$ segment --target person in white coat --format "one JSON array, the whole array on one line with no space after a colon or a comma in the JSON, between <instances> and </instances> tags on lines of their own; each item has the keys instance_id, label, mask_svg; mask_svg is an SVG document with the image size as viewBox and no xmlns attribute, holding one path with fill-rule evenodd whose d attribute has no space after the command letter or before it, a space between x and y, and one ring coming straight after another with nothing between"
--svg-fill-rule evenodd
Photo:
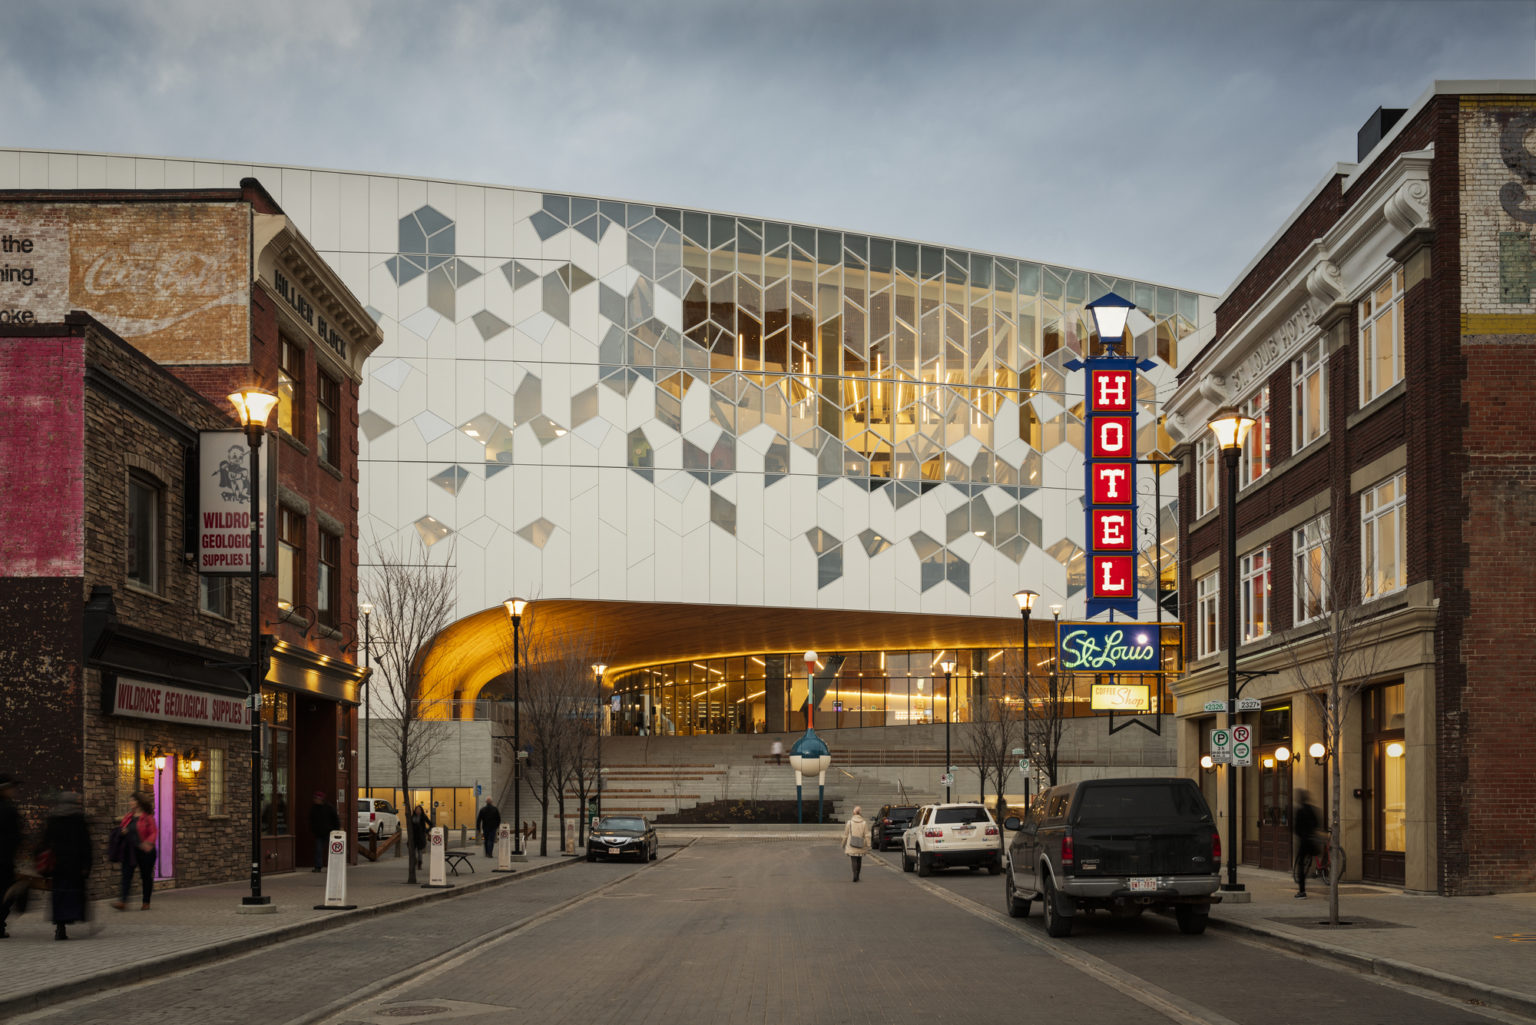
<instances>
[{"instance_id":1,"label":"person in white coat","mask_svg":"<svg viewBox=\"0 0 1536 1025\"><path fill-rule=\"evenodd\" d=\"M846 824L843 836L843 852L851 859L852 869L852 882L858 882L864 853L869 850L872 837L870 820L863 818L860 807L855 805L852 815Z\"/></svg>"}]
</instances>

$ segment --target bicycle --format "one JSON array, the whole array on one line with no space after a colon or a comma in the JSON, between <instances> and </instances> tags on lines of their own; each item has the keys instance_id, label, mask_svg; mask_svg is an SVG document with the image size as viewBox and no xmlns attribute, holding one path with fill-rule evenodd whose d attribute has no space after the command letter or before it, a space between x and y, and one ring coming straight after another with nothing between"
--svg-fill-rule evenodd
<instances>
[{"instance_id":1,"label":"bicycle","mask_svg":"<svg viewBox=\"0 0 1536 1025\"><path fill-rule=\"evenodd\" d=\"M1318 841L1321 846L1321 853L1313 857L1312 875L1316 878L1327 882L1331 877L1331 839L1329 833L1318 833ZM1339 877L1342 881L1347 869L1347 853L1340 846L1339 853Z\"/></svg>"}]
</instances>

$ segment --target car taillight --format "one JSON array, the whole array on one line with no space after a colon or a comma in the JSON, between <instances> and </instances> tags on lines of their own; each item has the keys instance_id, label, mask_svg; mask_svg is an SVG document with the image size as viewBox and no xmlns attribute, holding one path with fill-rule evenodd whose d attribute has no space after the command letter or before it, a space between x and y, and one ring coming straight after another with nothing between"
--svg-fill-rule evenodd
<instances>
[{"instance_id":1,"label":"car taillight","mask_svg":"<svg viewBox=\"0 0 1536 1025\"><path fill-rule=\"evenodd\" d=\"M996 826L988 826L984 834L988 836L993 836L998 835L998 830Z\"/></svg>"},{"instance_id":2,"label":"car taillight","mask_svg":"<svg viewBox=\"0 0 1536 1025\"><path fill-rule=\"evenodd\" d=\"M1222 858L1222 848L1219 833L1213 831L1212 838L1212 855L1213 863L1219 868Z\"/></svg>"},{"instance_id":3,"label":"car taillight","mask_svg":"<svg viewBox=\"0 0 1536 1025\"><path fill-rule=\"evenodd\" d=\"M941 829L926 829L924 832L924 836L931 838L941 838L945 835Z\"/></svg>"},{"instance_id":4,"label":"car taillight","mask_svg":"<svg viewBox=\"0 0 1536 1025\"><path fill-rule=\"evenodd\" d=\"M1074 861L1074 855L1073 840L1070 834L1062 836L1061 847L1061 862L1064 867L1073 865Z\"/></svg>"}]
</instances>

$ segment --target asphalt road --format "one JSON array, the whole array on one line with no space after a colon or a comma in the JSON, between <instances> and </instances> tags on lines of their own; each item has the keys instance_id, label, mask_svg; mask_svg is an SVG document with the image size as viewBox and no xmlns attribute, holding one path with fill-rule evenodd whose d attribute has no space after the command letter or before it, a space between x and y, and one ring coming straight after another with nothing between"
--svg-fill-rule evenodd
<instances>
[{"instance_id":1,"label":"asphalt road","mask_svg":"<svg viewBox=\"0 0 1536 1025\"><path fill-rule=\"evenodd\" d=\"M22 1017L17 1023L144 1025L277 1025L421 1022L662 1025L879 1023L883 1025L1040 1022L1052 1025L1179 1022L1188 1025L1370 1025L1456 1025L1520 1019L1409 990L1213 931L1198 937L1181 936L1171 918L1150 915L1115 923L1098 915L1081 921L1069 941L1047 939L1036 908L1030 920L1010 920L1001 911L1002 877L955 870L923 879L899 871L899 856L867 857L861 883L850 883L847 862L832 845L790 841L703 840L648 865L581 863L461 898L444 900Z\"/></svg>"}]
</instances>

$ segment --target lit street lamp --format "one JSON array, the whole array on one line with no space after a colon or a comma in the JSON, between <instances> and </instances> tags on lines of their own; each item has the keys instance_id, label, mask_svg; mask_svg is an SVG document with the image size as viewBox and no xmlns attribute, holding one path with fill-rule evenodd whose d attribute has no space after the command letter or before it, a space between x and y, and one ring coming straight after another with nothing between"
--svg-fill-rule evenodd
<instances>
[{"instance_id":1,"label":"lit street lamp","mask_svg":"<svg viewBox=\"0 0 1536 1025\"><path fill-rule=\"evenodd\" d=\"M364 682L365 692L364 717L368 722L364 732L364 786L371 800L371 773L370 758L371 736L371 718L368 713L371 708L371 673ZM369 602L361 602L358 607L364 620L363 643L364 667L369 669L371 650L370 621L375 606Z\"/></svg>"},{"instance_id":2,"label":"lit street lamp","mask_svg":"<svg viewBox=\"0 0 1536 1025\"><path fill-rule=\"evenodd\" d=\"M278 401L277 395L251 385L229 395L228 399L234 405L247 438L249 449L250 503L250 645L248 675L248 707L251 718L251 857L250 894L242 899L242 907L253 910L276 911L271 899L261 893L261 830L260 797L261 747L261 680L263 675L260 604L261 540L261 517L259 452L268 417Z\"/></svg>"},{"instance_id":3,"label":"lit street lamp","mask_svg":"<svg viewBox=\"0 0 1536 1025\"><path fill-rule=\"evenodd\" d=\"M598 818L602 813L602 772L601 761L603 726L606 719L606 709L603 696L602 679L607 666L601 662L592 666L597 681L596 732L596 806Z\"/></svg>"},{"instance_id":4,"label":"lit street lamp","mask_svg":"<svg viewBox=\"0 0 1536 1025\"><path fill-rule=\"evenodd\" d=\"M1227 662L1227 700L1226 719L1229 732L1236 723L1237 684L1238 606L1236 516L1237 471L1240 453L1248 432L1255 420L1230 407L1219 411L1207 425L1216 436L1222 451L1225 471L1226 516L1225 572L1224 576ZM1229 763L1227 768L1228 839L1227 854L1227 881L1221 888L1228 891L1241 891L1245 888L1237 882L1237 767Z\"/></svg>"},{"instance_id":5,"label":"lit street lamp","mask_svg":"<svg viewBox=\"0 0 1536 1025\"><path fill-rule=\"evenodd\" d=\"M944 674L945 686L945 802L950 804L953 767L951 763L950 732L951 713L950 709L951 701L950 685L952 672L956 664L953 660L946 660L940 663L940 667Z\"/></svg>"},{"instance_id":6,"label":"lit street lamp","mask_svg":"<svg viewBox=\"0 0 1536 1025\"><path fill-rule=\"evenodd\" d=\"M520 797L522 785L522 762L523 754L520 741L520 675L519 668L520 620L528 602L519 598L509 598L504 603L511 619L513 634L513 708L514 727L513 742L514 764L514 801L513 816L514 856L522 861L522 821L520 815Z\"/></svg>"},{"instance_id":7,"label":"lit street lamp","mask_svg":"<svg viewBox=\"0 0 1536 1025\"><path fill-rule=\"evenodd\" d=\"M1030 686L1031 666L1029 650L1029 630L1032 608L1039 595L1036 591L1025 589L1014 594L1023 622L1023 653L1024 746L1026 766L1030 764ZM1029 771L1027 767L1024 771L1024 799L1027 808L1029 800Z\"/></svg>"}]
</instances>

